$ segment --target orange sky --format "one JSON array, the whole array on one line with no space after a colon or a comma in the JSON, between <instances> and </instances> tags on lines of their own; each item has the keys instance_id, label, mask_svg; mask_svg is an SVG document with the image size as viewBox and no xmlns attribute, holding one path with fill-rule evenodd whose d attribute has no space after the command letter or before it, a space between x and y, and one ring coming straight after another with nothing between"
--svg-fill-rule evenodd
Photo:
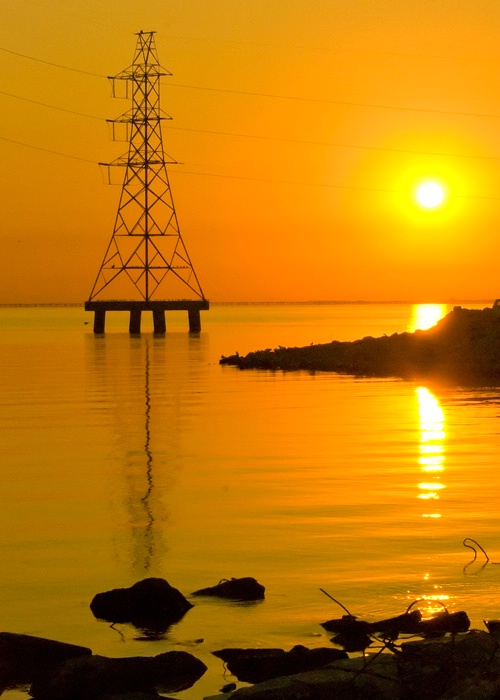
<instances>
[{"instance_id":1,"label":"orange sky","mask_svg":"<svg viewBox=\"0 0 500 700\"><path fill-rule=\"evenodd\" d=\"M497 273L500 257L500 6L497 0L419 0L418 4L395 0L81 0L3 0L0 33L2 198L0 276L0 303L83 302L88 297L112 232L120 189L106 184L97 162L113 160L126 151L126 144L110 141L106 121L127 111L128 103L112 98L107 77L131 65L138 30L155 31L160 62L174 75L162 81L162 108L174 118L164 127L164 149L180 163L168 171L182 234L206 297L213 301L376 300L440 301L493 299L500 295ZM424 177L438 177L448 186L448 202L437 211L419 210L410 197L413 183Z\"/></svg>"}]
</instances>

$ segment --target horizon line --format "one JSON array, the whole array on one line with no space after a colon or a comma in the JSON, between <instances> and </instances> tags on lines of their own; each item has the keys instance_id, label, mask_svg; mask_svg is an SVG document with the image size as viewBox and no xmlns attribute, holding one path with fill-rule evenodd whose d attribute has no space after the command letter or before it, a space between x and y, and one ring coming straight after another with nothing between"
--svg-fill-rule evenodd
<instances>
[{"instance_id":1,"label":"horizon line","mask_svg":"<svg viewBox=\"0 0 500 700\"><path fill-rule=\"evenodd\" d=\"M456 298L445 300L424 301L408 300L366 300L362 299L352 300L297 300L289 301L285 300L277 301L211 301L210 304L216 306L257 305L362 305L376 304L378 305L387 304L419 304L446 304L469 303L492 303L490 298L466 299ZM66 307L84 307L84 303L77 302L7 302L5 303L0 303L0 308Z\"/></svg>"}]
</instances>

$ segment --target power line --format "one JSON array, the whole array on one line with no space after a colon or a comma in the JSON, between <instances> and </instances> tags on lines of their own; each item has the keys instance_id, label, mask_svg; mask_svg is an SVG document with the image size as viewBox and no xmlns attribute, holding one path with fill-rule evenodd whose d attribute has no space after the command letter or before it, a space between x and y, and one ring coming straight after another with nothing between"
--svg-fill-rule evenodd
<instances>
[{"instance_id":1,"label":"power line","mask_svg":"<svg viewBox=\"0 0 500 700\"><path fill-rule=\"evenodd\" d=\"M292 139L281 137L267 136L221 131L169 126L165 128L181 131L245 138L299 144L372 151L385 152L400 154L423 155L484 160L500 160L500 156L476 155L471 154L449 153L429 151L423 151L408 149L400 149L372 146L350 144L333 142L325 142L300 139ZM5 91L0 91L0 95L4 95L15 99L51 109L99 121L105 121L107 119L84 113L59 107L13 94Z\"/></svg>"},{"instance_id":2,"label":"power line","mask_svg":"<svg viewBox=\"0 0 500 700\"><path fill-rule=\"evenodd\" d=\"M500 160L500 156L475 155L446 153L429 151L422 151L371 146L347 144L332 142L325 142L267 136L256 135L210 130L195 129L180 127L169 126L168 129L193 132L236 137L266 140L307 145L313 145L353 149L369 150L401 154L424 155L472 159Z\"/></svg>"},{"instance_id":3,"label":"power line","mask_svg":"<svg viewBox=\"0 0 500 700\"><path fill-rule=\"evenodd\" d=\"M381 152L389 152L399 154L422 155L430 155L434 156L473 159L496 160L500 160L500 156L478 156L462 154L450 154L446 153L395 149L347 144L343 144L328 142L319 142L303 140L286 139L277 137L272 137L244 134L177 127L167 127L175 130L241 137L246 138L279 141L309 145L318 145L351 149L371 150ZM58 152L0 136L0 140L61 156L96 164L96 161ZM97 117L67 110L36 102L36 104L94 119L102 120ZM8 94L1 91L0 94Z\"/></svg>"},{"instance_id":4,"label":"power line","mask_svg":"<svg viewBox=\"0 0 500 700\"><path fill-rule=\"evenodd\" d=\"M274 137L209 130L193 129L178 127L168 127L176 130L229 136L243 138L248 138L333 147L417 155L425 155L486 160L500 160L499 156L474 155L419 151L407 149L397 149L330 142L324 142L296 139L286 139L282 137ZM318 98L310 98L216 88L174 84L169 83L169 86L191 89L270 98L343 105L410 111L491 118L499 118L500 116L495 114L450 111L365 103L359 103L329 100ZM87 114L59 107L27 98L21 97L4 91L0 91L3 95L37 105L87 118L104 121L102 118ZM0 47L0 50L20 57L62 69L81 73L101 78L106 76L77 69L36 58ZM95 162L86 159L58 152L6 138L1 136L0 139L26 147L86 162Z\"/></svg>"},{"instance_id":5,"label":"power line","mask_svg":"<svg viewBox=\"0 0 500 700\"><path fill-rule=\"evenodd\" d=\"M260 178L254 178L246 176L224 175L213 173L204 173L180 170L176 172L181 174L205 177L214 177L228 179L233 179L274 184L282 184L313 187L323 187L333 189L344 189L362 191L389 193L400 193L403 191L389 188L379 188L362 186L331 184L304 182L298 182ZM96 161L79 157L40 147L0 136L0 140L55 155L97 165ZM499 200L500 197L473 195L454 195L458 197L470 199Z\"/></svg>"},{"instance_id":6,"label":"power line","mask_svg":"<svg viewBox=\"0 0 500 700\"><path fill-rule=\"evenodd\" d=\"M343 101L320 98L313 98L246 91L198 86L169 83L169 87L178 87L186 89L199 90L268 98L284 100L288 100L326 104L331 104L400 111L407 111L423 113L447 114L449 115L488 118L500 118L500 114L445 110L440 110L425 108L358 102ZM8 53L30 60L62 69L102 78L109 77L103 75L66 66L27 55L0 47L0 51Z\"/></svg>"},{"instance_id":7,"label":"power line","mask_svg":"<svg viewBox=\"0 0 500 700\"><path fill-rule=\"evenodd\" d=\"M4 91L0 91L0 94L19 100L34 104L59 111L101 121L105 121L105 119L91 115L59 107L38 101L28 98L23 97L10 93Z\"/></svg>"},{"instance_id":8,"label":"power line","mask_svg":"<svg viewBox=\"0 0 500 700\"><path fill-rule=\"evenodd\" d=\"M229 175L224 175L212 173L202 173L190 171L178 171L182 174L209 177L214 177L267 183L314 187L321 187L333 189L342 189L399 194L405 191L391 188L381 188L361 186L302 182L298 182L260 178L253 178L245 176ZM500 197L490 196L456 194L455 197L467 199L495 200L496 201L500 200Z\"/></svg>"},{"instance_id":9,"label":"power line","mask_svg":"<svg viewBox=\"0 0 500 700\"><path fill-rule=\"evenodd\" d=\"M303 51L314 51L327 52L331 54L380 55L417 58L427 58L443 60L464 61L500 62L500 58L494 57L478 56L434 54L398 51L386 51L362 49L344 48L337 45L333 47L330 45L310 45L290 43L279 44L260 41L248 41L221 39L215 40L211 38L187 36L174 36L166 34L160 34L160 36L165 36L168 40L172 40L224 44L246 46L256 46L277 49L281 48L290 49L297 49Z\"/></svg>"},{"instance_id":10,"label":"power line","mask_svg":"<svg viewBox=\"0 0 500 700\"><path fill-rule=\"evenodd\" d=\"M41 59L30 56L17 52L0 47L0 51L14 55L29 60L37 62L54 67L65 70L76 72L83 74L101 78L106 76L87 71L66 66L57 63L51 62Z\"/></svg>"},{"instance_id":11,"label":"power line","mask_svg":"<svg viewBox=\"0 0 500 700\"><path fill-rule=\"evenodd\" d=\"M339 49L335 49L335 52L342 53L370 55L405 56L403 57L422 58L428 58L444 60L470 61L499 62L500 59L495 57L473 56L465 56L437 54L430 54L409 52L385 51L375 51L356 49ZM325 46L322 50L329 50Z\"/></svg>"},{"instance_id":12,"label":"power line","mask_svg":"<svg viewBox=\"0 0 500 700\"><path fill-rule=\"evenodd\" d=\"M348 189L379 192L394 193L400 192L397 190L386 188L375 188L359 186L332 184L295 182L291 181L260 178L255 178L246 176L230 175L224 175L212 173L202 173L190 171L182 171L177 171L183 174L232 179L259 182L264 182L274 184L283 184L301 186L314 186L338 189Z\"/></svg>"},{"instance_id":13,"label":"power line","mask_svg":"<svg viewBox=\"0 0 500 700\"><path fill-rule=\"evenodd\" d=\"M268 93L253 92L219 88L204 87L169 83L169 86L198 90L228 93L242 95L263 97L277 99L340 105L347 106L352 106L401 111L410 111L422 113L430 113L489 118L500 118L500 114L488 113L478 113L461 111L443 110L439 110L423 108L356 102L340 101L321 98L311 98L296 96L291 96Z\"/></svg>"},{"instance_id":14,"label":"power line","mask_svg":"<svg viewBox=\"0 0 500 700\"><path fill-rule=\"evenodd\" d=\"M0 136L0 140L18 145L32 149L44 152L49 153L63 157L85 162L90 163L97 166L97 162L92 160L59 152L41 147L36 146L15 140Z\"/></svg>"}]
</instances>

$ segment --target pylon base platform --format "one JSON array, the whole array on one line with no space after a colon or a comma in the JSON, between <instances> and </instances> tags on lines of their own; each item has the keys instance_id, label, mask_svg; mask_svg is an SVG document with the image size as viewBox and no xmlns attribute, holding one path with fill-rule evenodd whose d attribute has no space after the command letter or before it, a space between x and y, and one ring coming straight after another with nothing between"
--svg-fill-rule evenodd
<instances>
[{"instance_id":1,"label":"pylon base platform","mask_svg":"<svg viewBox=\"0 0 500 700\"><path fill-rule=\"evenodd\" d=\"M155 335L163 335L166 331L165 311L184 310L188 312L189 332L196 333L201 331L200 310L209 310L209 300L204 299L200 300L141 301L111 300L100 301L90 300L85 302L85 311L94 311L94 324L93 329L95 334L105 334L105 327L106 311L126 311L130 312L129 330L130 334L141 334L141 316L143 311L151 311L153 315L153 326Z\"/></svg>"}]
</instances>

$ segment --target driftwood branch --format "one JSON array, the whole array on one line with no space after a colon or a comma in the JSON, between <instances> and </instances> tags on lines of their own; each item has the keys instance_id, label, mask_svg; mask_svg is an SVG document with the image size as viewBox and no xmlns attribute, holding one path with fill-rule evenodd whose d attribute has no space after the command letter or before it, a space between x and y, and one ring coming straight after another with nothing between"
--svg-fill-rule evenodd
<instances>
[{"instance_id":1,"label":"driftwood branch","mask_svg":"<svg viewBox=\"0 0 500 700\"><path fill-rule=\"evenodd\" d=\"M486 559L486 563L489 562L489 557L487 553L481 545L475 540L468 537L463 540L463 545L468 548L473 550L474 554L474 559L469 563L473 563L477 557L477 549L479 549L484 555Z\"/></svg>"},{"instance_id":2,"label":"driftwood branch","mask_svg":"<svg viewBox=\"0 0 500 700\"><path fill-rule=\"evenodd\" d=\"M403 614L374 622L369 622L359 619L350 613L345 606L321 588L320 590L348 613L340 618L331 619L319 624L326 630L336 634L330 639L333 643L343 647L348 652L364 651L374 642L383 642L384 646L394 651L394 642L402 635L420 636L424 637L433 636L441 636L448 633L453 635L462 632L469 631L470 621L465 611L449 613L445 605L439 601L444 611L424 620L420 609L411 609L423 600L416 599Z\"/></svg>"}]
</instances>

